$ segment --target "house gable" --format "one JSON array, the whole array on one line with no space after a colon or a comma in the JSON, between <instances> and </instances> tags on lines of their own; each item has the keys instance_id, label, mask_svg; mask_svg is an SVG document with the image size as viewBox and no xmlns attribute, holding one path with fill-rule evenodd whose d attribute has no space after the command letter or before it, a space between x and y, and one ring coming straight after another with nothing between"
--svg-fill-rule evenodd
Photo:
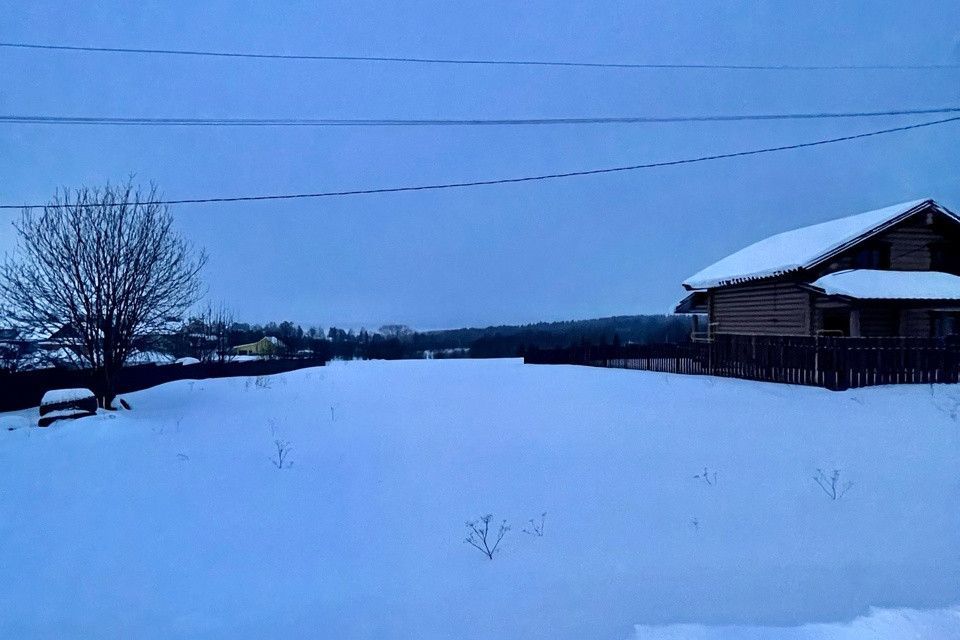
<instances>
[{"instance_id":1,"label":"house gable","mask_svg":"<svg viewBox=\"0 0 960 640\"><path fill-rule=\"evenodd\" d=\"M941 271L960 275L960 221L953 215L934 205L930 205L889 225L861 237L832 255L826 256L817 263L809 267L807 279L812 281L833 272L851 269L874 269L904 271Z\"/></svg>"},{"instance_id":2,"label":"house gable","mask_svg":"<svg viewBox=\"0 0 960 640\"><path fill-rule=\"evenodd\" d=\"M682 285L688 290L710 289L755 281L782 277L816 268L825 264L863 242L891 230L907 220L924 216L930 211L941 224L957 225L960 218L930 199L908 202L775 235L753 244L713 264L687 279Z\"/></svg>"}]
</instances>

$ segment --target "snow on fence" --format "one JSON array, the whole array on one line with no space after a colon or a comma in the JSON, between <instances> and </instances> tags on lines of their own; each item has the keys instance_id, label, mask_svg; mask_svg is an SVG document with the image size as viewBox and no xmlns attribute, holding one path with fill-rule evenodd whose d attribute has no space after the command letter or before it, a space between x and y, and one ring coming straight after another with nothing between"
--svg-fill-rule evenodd
<instances>
[{"instance_id":1,"label":"snow on fence","mask_svg":"<svg viewBox=\"0 0 960 640\"><path fill-rule=\"evenodd\" d=\"M569 364L687 374L710 375L824 387L833 390L888 384L915 383L955 383L960 381L960 340L949 338L899 338L799 337L724 335L707 342L611 346L583 346L547 350L529 349L523 360L531 364Z\"/></svg>"},{"instance_id":2,"label":"snow on fence","mask_svg":"<svg viewBox=\"0 0 960 640\"><path fill-rule=\"evenodd\" d=\"M310 358L297 359L268 359L240 362L209 362L186 365L182 364L148 364L125 367L118 378L117 387L118 393L129 393L176 380L269 375L308 367L323 366L326 360ZM11 373L0 372L0 412L23 409L38 406L45 393L52 389L75 388L97 388L93 370L50 368Z\"/></svg>"}]
</instances>

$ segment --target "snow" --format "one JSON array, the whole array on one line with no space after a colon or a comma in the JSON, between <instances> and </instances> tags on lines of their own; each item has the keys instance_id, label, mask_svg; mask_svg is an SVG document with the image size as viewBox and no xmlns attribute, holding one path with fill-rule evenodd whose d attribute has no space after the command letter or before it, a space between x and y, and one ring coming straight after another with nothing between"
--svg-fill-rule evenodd
<instances>
[{"instance_id":1,"label":"snow","mask_svg":"<svg viewBox=\"0 0 960 640\"><path fill-rule=\"evenodd\" d=\"M43 418L49 421L64 418L84 417L92 414L86 410L68 409L61 409L59 410L51 411L44 414Z\"/></svg>"},{"instance_id":2,"label":"snow","mask_svg":"<svg viewBox=\"0 0 960 640\"><path fill-rule=\"evenodd\" d=\"M872 608L868 615L857 618L849 623L811 624L794 627L759 627L743 626L713 627L691 624L658 626L637 625L635 640L852 640L868 638L878 640L944 640L960 637L960 606L946 609L922 611L908 609L896 610Z\"/></svg>"},{"instance_id":3,"label":"snow","mask_svg":"<svg viewBox=\"0 0 960 640\"><path fill-rule=\"evenodd\" d=\"M29 428L31 426L35 425L35 421L22 415L4 414L0 414L0 431L11 431L19 429Z\"/></svg>"},{"instance_id":4,"label":"snow","mask_svg":"<svg viewBox=\"0 0 960 640\"><path fill-rule=\"evenodd\" d=\"M144 364L168 364L173 362L174 358L170 355L162 352L154 351L138 351L131 355L127 361L127 365Z\"/></svg>"},{"instance_id":5,"label":"snow","mask_svg":"<svg viewBox=\"0 0 960 640\"><path fill-rule=\"evenodd\" d=\"M50 368L55 366L68 367L72 367L77 363L78 359L75 353L65 348L57 348L53 349L45 348L41 348L24 355L20 363L21 368L26 370Z\"/></svg>"},{"instance_id":6,"label":"snow","mask_svg":"<svg viewBox=\"0 0 960 640\"><path fill-rule=\"evenodd\" d=\"M693 289L704 289L746 280L773 276L808 267L848 243L926 203L934 203L928 199L920 199L781 233L759 241L724 258L688 278L683 285Z\"/></svg>"},{"instance_id":7,"label":"snow","mask_svg":"<svg viewBox=\"0 0 960 640\"><path fill-rule=\"evenodd\" d=\"M232 355L227 359L232 362L246 362L263 360L264 358L260 356L256 355Z\"/></svg>"},{"instance_id":8,"label":"snow","mask_svg":"<svg viewBox=\"0 0 960 640\"><path fill-rule=\"evenodd\" d=\"M95 396L91 390L83 388L69 388L67 389L59 389L47 391L42 398L41 402L41 406L73 401L82 400L88 398L94 398Z\"/></svg>"},{"instance_id":9,"label":"snow","mask_svg":"<svg viewBox=\"0 0 960 640\"><path fill-rule=\"evenodd\" d=\"M269 377L179 381L125 396L135 409L0 433L0 582L13 590L0 609L0 637L184 638L237 639L276 637L564 640L697 637L844 638L960 638L954 606L960 602L960 481L960 387L938 385L890 386L841 392L716 378L567 366L532 366L510 359L341 362ZM513 524L493 562L463 542L465 521L487 513ZM817 469L836 470L855 485L838 501L829 500L812 479ZM275 439L290 442L289 469L274 467ZM547 512L543 538L522 533L526 521ZM0 415L0 425L36 414L35 410Z\"/></svg>"},{"instance_id":10,"label":"snow","mask_svg":"<svg viewBox=\"0 0 960 640\"><path fill-rule=\"evenodd\" d=\"M960 299L960 276L939 272L875 270L856 269L832 273L822 277L811 284L821 289L828 295L842 295L858 299L910 299L955 300Z\"/></svg>"},{"instance_id":11,"label":"snow","mask_svg":"<svg viewBox=\"0 0 960 640\"><path fill-rule=\"evenodd\" d=\"M190 365L199 364L200 360L196 358L190 357L177 358L176 363L183 365Z\"/></svg>"}]
</instances>

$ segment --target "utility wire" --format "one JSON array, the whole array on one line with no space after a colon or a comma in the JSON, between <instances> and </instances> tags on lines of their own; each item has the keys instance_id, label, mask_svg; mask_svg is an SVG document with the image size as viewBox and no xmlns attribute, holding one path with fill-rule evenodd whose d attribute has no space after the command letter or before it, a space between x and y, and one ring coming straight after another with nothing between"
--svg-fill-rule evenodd
<instances>
[{"instance_id":1,"label":"utility wire","mask_svg":"<svg viewBox=\"0 0 960 640\"><path fill-rule=\"evenodd\" d=\"M91 116L0 115L0 123L15 124L142 126L243 126L266 127L384 127L415 126L505 126L615 124L749 121L782 120L838 119L892 116L960 113L960 107L935 108L876 111L750 114L683 116L637 116L615 117L559 118L496 119L321 119L285 118L268 119L254 118L134 118Z\"/></svg>"},{"instance_id":2,"label":"utility wire","mask_svg":"<svg viewBox=\"0 0 960 640\"><path fill-rule=\"evenodd\" d=\"M196 198L151 201L140 204L172 205L307 199L405 192L438 190L540 181L564 178L622 172L690 164L732 158L750 156L811 147L861 139L960 121L960 115L948 118L845 136L787 145L681 159L623 166L520 177L457 182L394 187L358 189L308 193ZM38 208L55 209L68 207L64 204L0 205L0 209L31 209ZM108 206L120 206L125 203L115 203Z\"/></svg>"},{"instance_id":3,"label":"utility wire","mask_svg":"<svg viewBox=\"0 0 960 640\"><path fill-rule=\"evenodd\" d=\"M926 64L723 64L697 63L637 63L615 62L554 61L541 60L446 58L383 56L335 55L260 53L181 49L56 45L16 42L0 42L0 47L7 48L85 52L190 56L258 59L317 61L341 61L490 66L570 67L620 69L662 69L760 71L875 70L941 70L960 69L960 63Z\"/></svg>"}]
</instances>

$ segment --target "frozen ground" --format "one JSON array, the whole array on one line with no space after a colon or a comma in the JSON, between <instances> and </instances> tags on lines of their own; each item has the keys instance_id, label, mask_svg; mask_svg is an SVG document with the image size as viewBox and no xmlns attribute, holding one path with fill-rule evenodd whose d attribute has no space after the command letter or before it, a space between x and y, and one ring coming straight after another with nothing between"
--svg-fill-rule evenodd
<instances>
[{"instance_id":1,"label":"frozen ground","mask_svg":"<svg viewBox=\"0 0 960 640\"><path fill-rule=\"evenodd\" d=\"M126 396L133 409L42 429L25 427L34 411L0 415L0 638L211 638L646 639L782 638L786 640L960 637L960 494L960 388L923 386L875 388L844 393L731 380L573 367L525 366L515 359L343 363L266 378L179 382ZM487 512L514 524L493 562L463 543L464 521ZM855 483L841 500L831 501L812 479L818 466ZM277 439L290 442L292 467L280 470L271 462ZM522 533L527 520L547 511L543 537ZM706 466L712 485L697 478Z\"/></svg>"}]
</instances>

